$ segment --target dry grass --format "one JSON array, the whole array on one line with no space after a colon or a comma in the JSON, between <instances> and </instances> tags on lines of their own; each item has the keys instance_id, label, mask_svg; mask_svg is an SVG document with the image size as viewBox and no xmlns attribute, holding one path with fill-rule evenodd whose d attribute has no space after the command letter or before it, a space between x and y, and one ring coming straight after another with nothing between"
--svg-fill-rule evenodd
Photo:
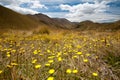
<instances>
[{"instance_id":1,"label":"dry grass","mask_svg":"<svg viewBox=\"0 0 120 80\"><path fill-rule=\"evenodd\" d=\"M0 43L0 80L53 80L54 77L54 80L120 80L120 75L119 77L120 71L120 53L120 42L120 33L114 32L115 33L99 32L100 33L94 32L84 32L64 31L59 32L46 34L34 34L26 37L25 35L18 35L6 33L2 35L1 34Z\"/></svg>"}]
</instances>

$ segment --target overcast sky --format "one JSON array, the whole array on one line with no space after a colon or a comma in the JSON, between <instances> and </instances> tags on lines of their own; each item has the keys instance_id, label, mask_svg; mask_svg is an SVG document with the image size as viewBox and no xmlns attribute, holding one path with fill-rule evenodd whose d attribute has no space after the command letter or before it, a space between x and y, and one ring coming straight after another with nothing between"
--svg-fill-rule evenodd
<instances>
[{"instance_id":1,"label":"overcast sky","mask_svg":"<svg viewBox=\"0 0 120 80\"><path fill-rule=\"evenodd\" d=\"M80 21L90 20L96 22L110 22L120 20L120 0L0 0L0 4L13 10L14 10L23 14L31 14L42 13L46 14L51 17L67 18L68 20L76 22L82 22Z\"/></svg>"}]
</instances>

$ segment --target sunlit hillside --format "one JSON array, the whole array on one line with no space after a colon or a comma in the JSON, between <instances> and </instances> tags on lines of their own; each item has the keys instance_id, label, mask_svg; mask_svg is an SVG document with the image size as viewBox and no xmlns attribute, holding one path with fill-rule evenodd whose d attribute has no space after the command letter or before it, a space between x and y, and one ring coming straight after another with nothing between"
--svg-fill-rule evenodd
<instances>
[{"instance_id":1,"label":"sunlit hillside","mask_svg":"<svg viewBox=\"0 0 120 80\"><path fill-rule=\"evenodd\" d=\"M22 15L19 13L13 11L0 5L0 30L3 29L1 30L6 29L22 29L20 30L32 29L38 27L38 23L28 17L24 15Z\"/></svg>"}]
</instances>

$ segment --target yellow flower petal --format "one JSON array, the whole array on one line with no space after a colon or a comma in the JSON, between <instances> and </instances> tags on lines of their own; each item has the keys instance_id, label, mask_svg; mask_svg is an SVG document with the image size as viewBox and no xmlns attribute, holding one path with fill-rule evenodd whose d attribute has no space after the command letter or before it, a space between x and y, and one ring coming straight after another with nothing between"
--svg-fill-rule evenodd
<instances>
[{"instance_id":1,"label":"yellow flower petal","mask_svg":"<svg viewBox=\"0 0 120 80\"><path fill-rule=\"evenodd\" d=\"M62 61L62 58L60 57L58 57L58 61Z\"/></svg>"},{"instance_id":2,"label":"yellow flower petal","mask_svg":"<svg viewBox=\"0 0 120 80\"><path fill-rule=\"evenodd\" d=\"M78 70L74 69L72 72L74 73L78 73Z\"/></svg>"},{"instance_id":3,"label":"yellow flower petal","mask_svg":"<svg viewBox=\"0 0 120 80\"><path fill-rule=\"evenodd\" d=\"M8 52L6 56L9 57L11 56Z\"/></svg>"},{"instance_id":4,"label":"yellow flower petal","mask_svg":"<svg viewBox=\"0 0 120 80\"><path fill-rule=\"evenodd\" d=\"M33 60L32 61L33 64L37 62L37 59L35 59Z\"/></svg>"},{"instance_id":5,"label":"yellow flower petal","mask_svg":"<svg viewBox=\"0 0 120 80\"><path fill-rule=\"evenodd\" d=\"M72 72L71 69L67 69L66 72L66 73L70 74Z\"/></svg>"},{"instance_id":6,"label":"yellow flower petal","mask_svg":"<svg viewBox=\"0 0 120 80\"><path fill-rule=\"evenodd\" d=\"M50 60L47 62L52 63L53 63L53 60Z\"/></svg>"},{"instance_id":7,"label":"yellow flower petal","mask_svg":"<svg viewBox=\"0 0 120 80\"><path fill-rule=\"evenodd\" d=\"M81 55L82 53L83 52L78 52L75 54Z\"/></svg>"},{"instance_id":8,"label":"yellow flower petal","mask_svg":"<svg viewBox=\"0 0 120 80\"><path fill-rule=\"evenodd\" d=\"M11 65L13 66L17 66L19 64L15 63L12 62Z\"/></svg>"},{"instance_id":9,"label":"yellow flower petal","mask_svg":"<svg viewBox=\"0 0 120 80\"><path fill-rule=\"evenodd\" d=\"M86 63L87 61L88 63L88 59L87 59L82 60Z\"/></svg>"},{"instance_id":10,"label":"yellow flower petal","mask_svg":"<svg viewBox=\"0 0 120 80\"><path fill-rule=\"evenodd\" d=\"M33 54L38 54L38 51L36 50L34 50Z\"/></svg>"},{"instance_id":11,"label":"yellow flower petal","mask_svg":"<svg viewBox=\"0 0 120 80\"><path fill-rule=\"evenodd\" d=\"M54 77L48 77L47 80L54 80Z\"/></svg>"},{"instance_id":12,"label":"yellow flower petal","mask_svg":"<svg viewBox=\"0 0 120 80\"><path fill-rule=\"evenodd\" d=\"M0 70L0 74L4 71Z\"/></svg>"},{"instance_id":13,"label":"yellow flower petal","mask_svg":"<svg viewBox=\"0 0 120 80\"><path fill-rule=\"evenodd\" d=\"M50 69L49 72L49 74L52 74L56 71L54 69Z\"/></svg>"},{"instance_id":14,"label":"yellow flower petal","mask_svg":"<svg viewBox=\"0 0 120 80\"><path fill-rule=\"evenodd\" d=\"M42 66L38 64L39 65L35 65L35 68L38 69Z\"/></svg>"},{"instance_id":15,"label":"yellow flower petal","mask_svg":"<svg viewBox=\"0 0 120 80\"><path fill-rule=\"evenodd\" d=\"M94 72L94 73L91 74L94 76L98 76L98 74Z\"/></svg>"},{"instance_id":16,"label":"yellow flower petal","mask_svg":"<svg viewBox=\"0 0 120 80\"><path fill-rule=\"evenodd\" d=\"M50 66L50 64L48 63L46 63L45 66Z\"/></svg>"}]
</instances>

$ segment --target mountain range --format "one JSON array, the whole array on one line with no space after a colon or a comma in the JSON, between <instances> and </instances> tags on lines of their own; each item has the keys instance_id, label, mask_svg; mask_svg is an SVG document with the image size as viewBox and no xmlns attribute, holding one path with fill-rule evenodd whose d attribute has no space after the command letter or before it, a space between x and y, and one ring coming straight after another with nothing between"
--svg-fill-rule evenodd
<instances>
[{"instance_id":1,"label":"mountain range","mask_svg":"<svg viewBox=\"0 0 120 80\"><path fill-rule=\"evenodd\" d=\"M10 9L4 7L0 5L0 30L7 29L14 29L27 30L34 29L45 26L51 28L63 29L78 30L82 31L86 30L90 30L105 31L113 31L120 30L120 20L115 22L109 23L97 23L90 21L76 22L72 22L64 18L52 18L48 16L41 13L32 15L30 14L24 15L16 12Z\"/></svg>"}]
</instances>

